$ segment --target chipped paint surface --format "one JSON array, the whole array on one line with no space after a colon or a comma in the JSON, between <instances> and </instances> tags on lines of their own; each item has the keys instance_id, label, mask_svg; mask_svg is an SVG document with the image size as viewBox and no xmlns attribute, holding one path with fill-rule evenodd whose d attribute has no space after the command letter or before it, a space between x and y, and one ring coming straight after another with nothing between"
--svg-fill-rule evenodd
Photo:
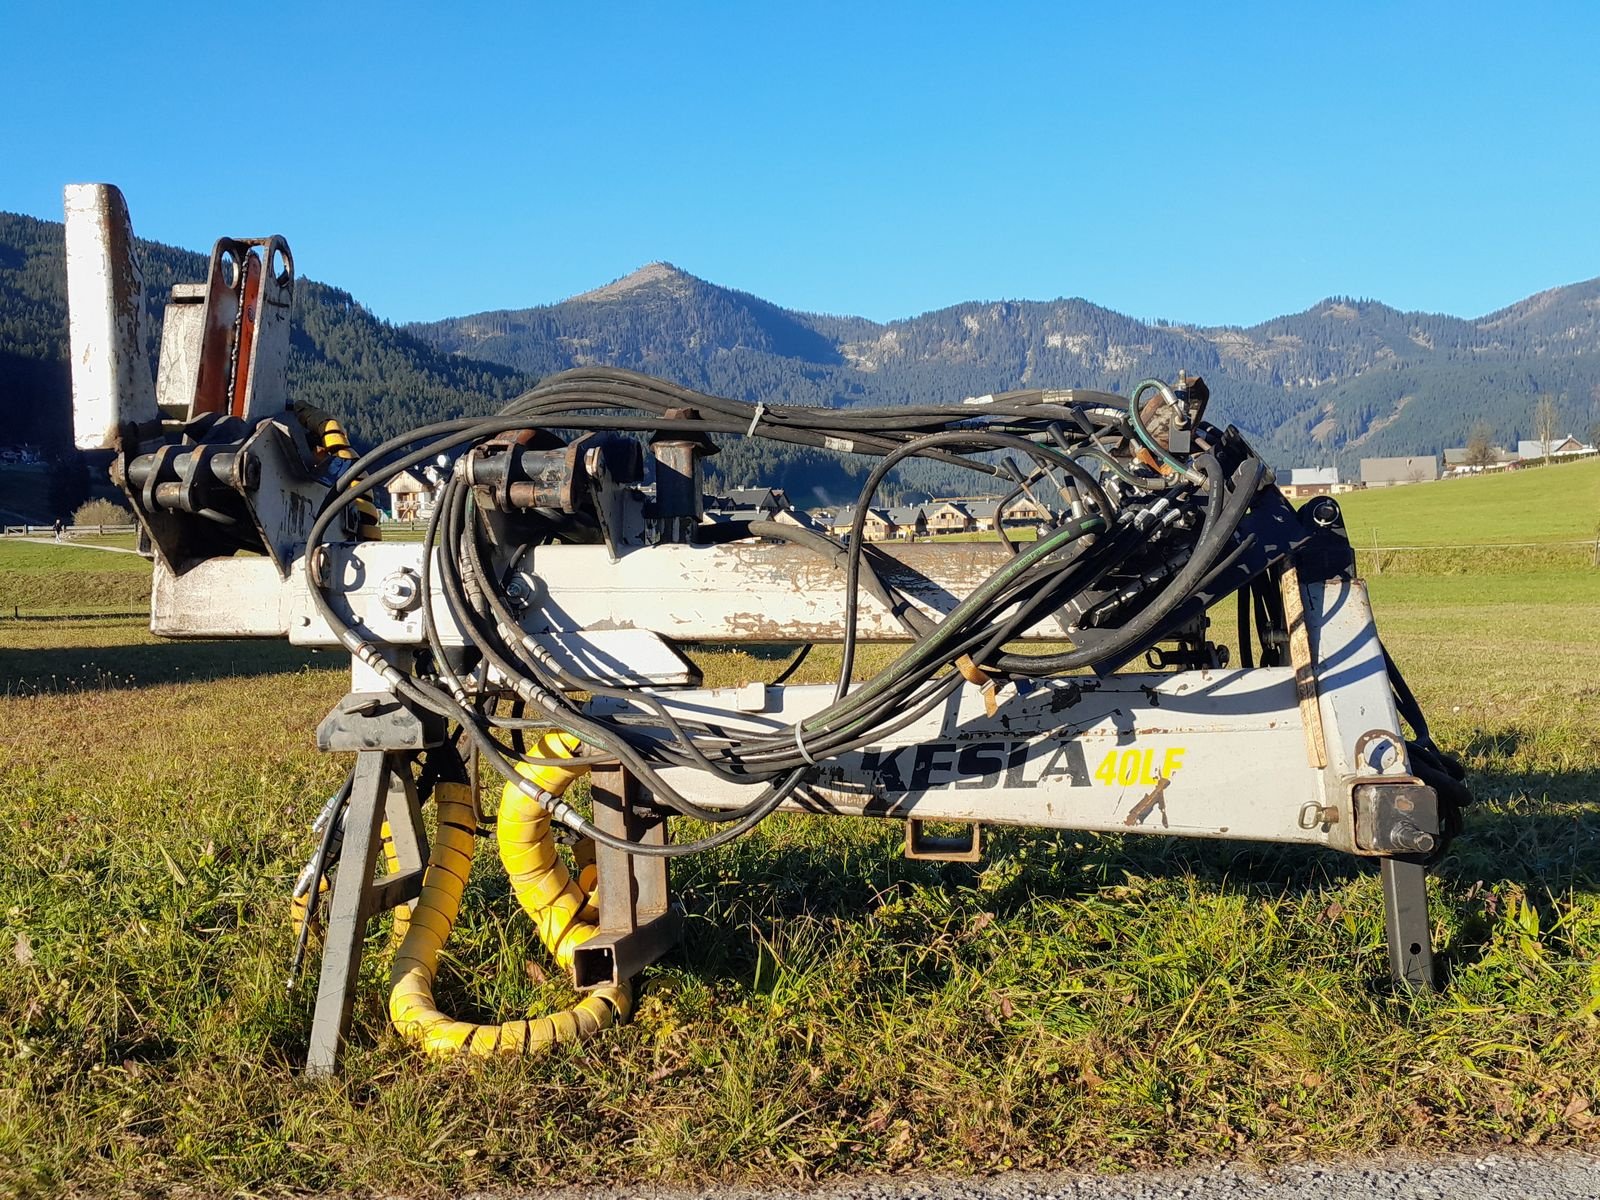
<instances>
[{"instance_id":1,"label":"chipped paint surface","mask_svg":"<svg viewBox=\"0 0 1600 1200\"><path fill-rule=\"evenodd\" d=\"M1162 829L1170 828L1167 814L1166 793L1170 783L1170 778L1164 777L1159 779L1155 787L1136 804L1123 821L1126 826L1135 827L1144 825L1152 812L1160 811Z\"/></svg>"},{"instance_id":2,"label":"chipped paint surface","mask_svg":"<svg viewBox=\"0 0 1600 1200\"><path fill-rule=\"evenodd\" d=\"M1307 621L1318 647L1319 694L1332 762L1321 771L1308 764L1293 668L1066 677L998 691L992 713L978 688L964 687L946 705L908 725L883 744L862 747L824 762L814 797L788 805L794 810L1126 832L1131 830L1323 845L1356 853L1351 810L1357 743L1363 733L1399 729L1370 614L1359 586L1343 582L1313 586ZM832 640L841 635L843 607L837 569L830 561L791 547L751 544L720 547L658 546L609 558L603 546L537 546L526 557L527 632L653 629L670 640ZM270 561L233 559L207 563L179 579L158 576L155 608L161 633L288 636L301 645L333 644L298 568L282 586L233 586L273 570ZM394 571L420 565L418 544L367 543L329 549L331 572L346 590L334 603L370 636L401 646L421 641L416 612L396 618L380 605L381 582ZM931 612L944 611L993 554L898 546L893 560ZM831 701L832 688L770 688L762 712L739 713L727 724L754 734L781 734ZM751 800L749 787L686 768L665 768L663 776L710 808L733 808ZM903 637L892 615L870 602L861 608L863 638ZM668 708L712 702L708 692L659 692ZM434 612L447 643L460 641L448 612L436 596ZM1302 827L1303 810L1325 818Z\"/></svg>"},{"instance_id":3,"label":"chipped paint surface","mask_svg":"<svg viewBox=\"0 0 1600 1200\"><path fill-rule=\"evenodd\" d=\"M1235 837L1335 846L1348 836L1343 829L1303 828L1297 819L1300 805L1328 803L1323 775L1306 765L1299 723L1277 719L1295 708L1293 673L1288 667L1216 672L1205 695L1180 693L1181 676L1137 675L1042 681L1029 693L1011 696L991 716L978 689L965 687L949 704L898 731L883 743L847 752L822 763L813 797L787 805L793 811L1123 832L1144 831L1195 837ZM829 703L832 687L769 688L763 713L739 716L738 729L775 735ZM671 767L662 774L710 807L732 808L750 800L749 788ZM685 714L716 702L711 692L687 692L660 696L670 709L683 705ZM626 702L595 701L595 710L610 714ZM1268 800L1259 785L1263 777L1274 780ZM1176 808L1171 804L1177 786L1188 799ZM1146 688L1160 695L1159 708L1149 704Z\"/></svg>"},{"instance_id":4,"label":"chipped paint surface","mask_svg":"<svg viewBox=\"0 0 1600 1200\"><path fill-rule=\"evenodd\" d=\"M108 184L67 185L64 194L66 256L72 367L75 445L82 450L114 447L121 424L146 424L160 417L144 341L143 277L136 255L130 219L121 192Z\"/></svg>"}]
</instances>

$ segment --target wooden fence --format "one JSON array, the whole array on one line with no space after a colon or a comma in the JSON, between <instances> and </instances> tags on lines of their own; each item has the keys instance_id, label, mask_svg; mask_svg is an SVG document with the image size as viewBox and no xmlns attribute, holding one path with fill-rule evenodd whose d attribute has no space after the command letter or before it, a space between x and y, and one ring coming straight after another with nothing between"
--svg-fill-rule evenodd
<instances>
[{"instance_id":1,"label":"wooden fence","mask_svg":"<svg viewBox=\"0 0 1600 1200\"><path fill-rule=\"evenodd\" d=\"M60 536L64 541L77 538L135 534L138 526L130 524L101 524L82 526L68 526L63 528ZM3 527L3 537L52 537L56 535L53 525L25 525L7 525Z\"/></svg>"}]
</instances>

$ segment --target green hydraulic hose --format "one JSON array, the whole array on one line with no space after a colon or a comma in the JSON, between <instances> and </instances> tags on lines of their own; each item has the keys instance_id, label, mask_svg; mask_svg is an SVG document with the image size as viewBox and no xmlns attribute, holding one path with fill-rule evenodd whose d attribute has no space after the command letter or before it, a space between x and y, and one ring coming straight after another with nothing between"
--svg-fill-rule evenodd
<instances>
[{"instance_id":1,"label":"green hydraulic hose","mask_svg":"<svg viewBox=\"0 0 1600 1200\"><path fill-rule=\"evenodd\" d=\"M1176 397L1164 382L1154 379L1148 379L1141 382L1133 391L1129 400L1129 413L1130 423L1137 437L1151 453L1170 469L1198 486L1203 485L1204 477L1175 459L1166 448L1160 445L1144 426L1139 411L1139 397L1150 388L1158 389L1171 403L1176 404Z\"/></svg>"}]
</instances>

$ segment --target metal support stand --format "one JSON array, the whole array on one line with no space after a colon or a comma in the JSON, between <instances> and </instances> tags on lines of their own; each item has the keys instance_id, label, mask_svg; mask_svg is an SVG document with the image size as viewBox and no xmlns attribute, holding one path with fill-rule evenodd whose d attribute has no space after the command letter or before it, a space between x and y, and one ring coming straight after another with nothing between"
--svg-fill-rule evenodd
<instances>
[{"instance_id":1,"label":"metal support stand","mask_svg":"<svg viewBox=\"0 0 1600 1200\"><path fill-rule=\"evenodd\" d=\"M582 990L623 983L663 956L680 940L682 916L670 905L666 859L631 855L597 844L599 932L576 949L574 961L575 984ZM590 783L594 823L603 831L646 846L666 845L667 815L645 804L638 783L626 771L614 769L591 772Z\"/></svg>"},{"instance_id":2,"label":"metal support stand","mask_svg":"<svg viewBox=\"0 0 1600 1200\"><path fill-rule=\"evenodd\" d=\"M1436 985L1426 891L1426 868L1420 863L1394 858L1383 858L1381 868L1388 949L1391 973L1396 983L1413 988L1433 990Z\"/></svg>"},{"instance_id":3,"label":"metal support stand","mask_svg":"<svg viewBox=\"0 0 1600 1200\"><path fill-rule=\"evenodd\" d=\"M416 789L406 757L393 751L368 750L358 753L345 822L344 846L331 892L315 1011L306 1064L308 1074L334 1073L350 1019L368 921L374 916L419 897L428 852ZM386 819L398 855L399 870L374 879L382 841L381 826Z\"/></svg>"}]
</instances>

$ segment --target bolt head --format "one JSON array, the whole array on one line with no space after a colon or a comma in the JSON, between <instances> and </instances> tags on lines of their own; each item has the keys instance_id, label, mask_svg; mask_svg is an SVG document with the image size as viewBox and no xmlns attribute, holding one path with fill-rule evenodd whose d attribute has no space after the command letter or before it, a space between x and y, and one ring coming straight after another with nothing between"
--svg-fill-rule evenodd
<instances>
[{"instance_id":1,"label":"bolt head","mask_svg":"<svg viewBox=\"0 0 1600 1200\"><path fill-rule=\"evenodd\" d=\"M420 600L420 579L416 572L409 568L402 568L389 574L381 583L379 596L380 602L392 615L397 616L417 606Z\"/></svg>"},{"instance_id":2,"label":"bolt head","mask_svg":"<svg viewBox=\"0 0 1600 1200\"><path fill-rule=\"evenodd\" d=\"M1311 507L1310 514L1313 523L1322 528L1329 528L1337 524L1341 517L1341 509L1337 502L1327 497L1321 497L1316 500Z\"/></svg>"}]
</instances>

